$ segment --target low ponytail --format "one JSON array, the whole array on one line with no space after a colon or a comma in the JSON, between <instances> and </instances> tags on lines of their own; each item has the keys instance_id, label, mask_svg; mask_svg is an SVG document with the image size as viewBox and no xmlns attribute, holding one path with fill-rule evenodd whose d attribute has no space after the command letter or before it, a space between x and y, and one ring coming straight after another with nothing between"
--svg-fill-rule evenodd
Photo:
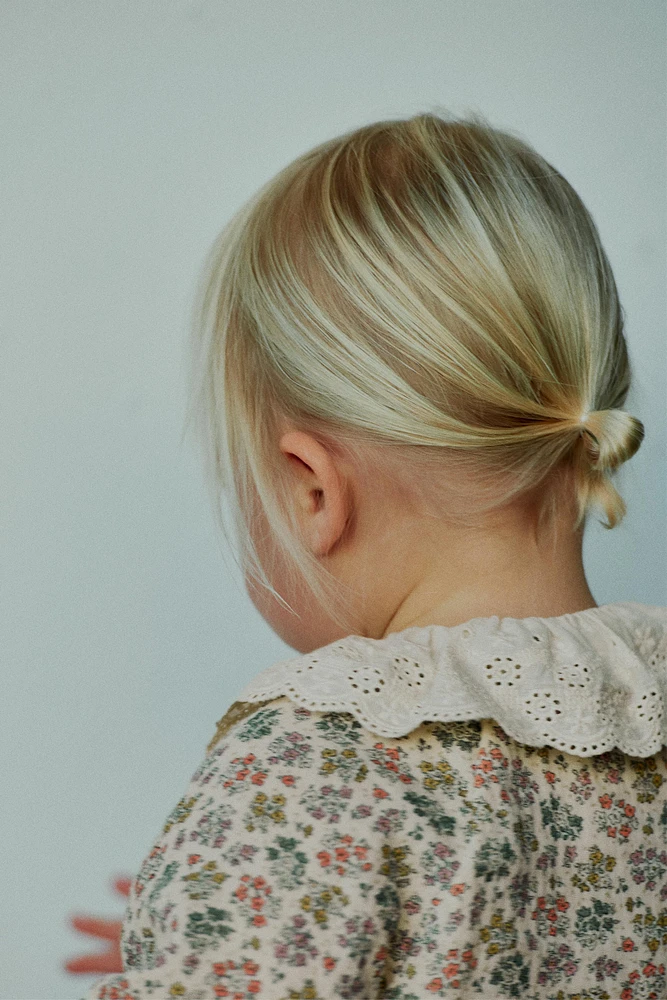
<instances>
[{"instance_id":1,"label":"low ponytail","mask_svg":"<svg viewBox=\"0 0 667 1000\"><path fill-rule=\"evenodd\" d=\"M625 517L626 504L610 479L610 474L637 452L644 438L644 426L640 420L623 410L614 408L592 411L586 414L581 422L581 441L575 460L576 473L575 478L579 526L588 507L595 506L602 509L607 515L607 523L602 522L604 527L611 529Z\"/></svg>"}]
</instances>

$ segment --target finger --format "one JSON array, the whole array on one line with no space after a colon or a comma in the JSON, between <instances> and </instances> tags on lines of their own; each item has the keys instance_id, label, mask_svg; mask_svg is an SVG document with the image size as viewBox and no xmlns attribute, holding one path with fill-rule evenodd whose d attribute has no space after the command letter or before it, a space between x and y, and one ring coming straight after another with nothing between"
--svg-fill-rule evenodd
<instances>
[{"instance_id":1,"label":"finger","mask_svg":"<svg viewBox=\"0 0 667 1000\"><path fill-rule=\"evenodd\" d=\"M129 896L132 879L126 876L119 876L113 880L113 889L119 894L123 896Z\"/></svg>"},{"instance_id":2,"label":"finger","mask_svg":"<svg viewBox=\"0 0 667 1000\"><path fill-rule=\"evenodd\" d=\"M114 950L107 953L93 954L81 956L71 959L64 963L64 967L67 972L75 974L88 973L112 973L124 971L122 960Z\"/></svg>"},{"instance_id":3,"label":"finger","mask_svg":"<svg viewBox=\"0 0 667 1000\"><path fill-rule=\"evenodd\" d=\"M122 926L122 921L91 917L83 915L73 915L70 919L71 925L82 933L97 937L114 941L119 939Z\"/></svg>"}]
</instances>

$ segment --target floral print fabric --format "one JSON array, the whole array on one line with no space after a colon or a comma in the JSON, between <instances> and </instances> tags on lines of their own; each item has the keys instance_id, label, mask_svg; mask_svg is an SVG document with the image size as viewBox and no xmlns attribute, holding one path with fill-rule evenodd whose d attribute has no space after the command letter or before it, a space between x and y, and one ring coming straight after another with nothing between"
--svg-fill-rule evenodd
<instances>
[{"instance_id":1,"label":"floral print fabric","mask_svg":"<svg viewBox=\"0 0 667 1000\"><path fill-rule=\"evenodd\" d=\"M516 743L491 719L466 722L425 722L407 736L381 740L348 713L312 711L281 697L262 704L235 704L220 725L206 755L134 879L123 927L124 972L97 981L84 1000L142 1000L146 998L308 1000L339 998L418 1000L438 997L547 1000L663 1000L667 995L667 747L651 758L631 757L617 750L586 758Z\"/></svg>"}]
</instances>

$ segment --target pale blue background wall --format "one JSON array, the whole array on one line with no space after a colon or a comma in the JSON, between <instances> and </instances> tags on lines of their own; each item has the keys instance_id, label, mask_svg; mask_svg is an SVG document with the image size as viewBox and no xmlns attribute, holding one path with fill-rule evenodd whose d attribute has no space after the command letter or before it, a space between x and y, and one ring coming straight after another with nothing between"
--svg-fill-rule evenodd
<instances>
[{"instance_id":1,"label":"pale blue background wall","mask_svg":"<svg viewBox=\"0 0 667 1000\"><path fill-rule=\"evenodd\" d=\"M319 141L372 120L449 107L457 113L480 108L496 125L517 129L569 178L594 213L616 274L625 310L636 384L627 406L647 424L645 445L618 478L630 511L624 525L610 533L592 521L585 541L589 582L598 603L630 599L666 605L665 12L663 1L586 3L392 0L238 0L4 0L0 3L1 355L1 776L0 998L7 1000L53 1000L79 997L91 979L67 976L60 963L88 945L65 921L69 912L123 913L107 884L113 872L134 873L202 756L215 724L242 685L271 661L293 653L269 629L220 555L195 450L180 444L185 399L184 342L195 277L210 241L235 208L280 167Z\"/></svg>"}]
</instances>

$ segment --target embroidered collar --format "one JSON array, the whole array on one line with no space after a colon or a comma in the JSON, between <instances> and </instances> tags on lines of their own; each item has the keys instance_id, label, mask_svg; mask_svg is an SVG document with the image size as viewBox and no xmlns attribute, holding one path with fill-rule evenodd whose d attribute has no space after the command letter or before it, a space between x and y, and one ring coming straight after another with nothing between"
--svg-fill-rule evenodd
<instances>
[{"instance_id":1,"label":"embroidered collar","mask_svg":"<svg viewBox=\"0 0 667 1000\"><path fill-rule=\"evenodd\" d=\"M521 743L538 747L546 745L580 756L593 756L615 748L633 756L648 757L667 744L667 608L631 602L618 602L550 618L475 618L456 626L431 625L411 627L377 640L353 634L306 654L278 661L257 675L240 693L238 701L257 702L284 696L312 710L352 712L364 727L381 736L393 738L407 735L424 721L442 721L495 719L509 736Z\"/></svg>"}]
</instances>

